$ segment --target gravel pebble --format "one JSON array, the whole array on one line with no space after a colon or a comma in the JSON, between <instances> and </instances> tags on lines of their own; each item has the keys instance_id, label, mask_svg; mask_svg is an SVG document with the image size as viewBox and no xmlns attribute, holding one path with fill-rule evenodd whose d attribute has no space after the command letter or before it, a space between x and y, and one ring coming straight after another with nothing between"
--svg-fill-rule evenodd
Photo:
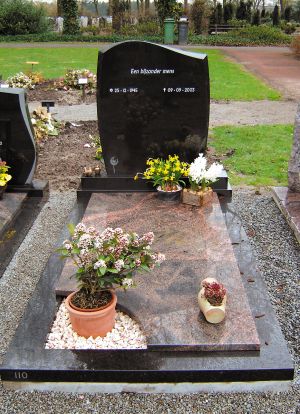
<instances>
[{"instance_id":1,"label":"gravel pebble","mask_svg":"<svg viewBox=\"0 0 300 414\"><path fill-rule=\"evenodd\" d=\"M111 414L116 413L176 413L231 414L247 413L251 414L262 413L296 414L300 412L299 399L300 394L299 371L299 321L300 317L299 298L299 273L300 265L299 244L267 191L257 196L253 190L234 189L233 205L241 217L244 226L249 236L257 261L258 266L266 282L270 296L282 330L294 360L297 373L289 392L277 392L167 394L136 394L132 393L112 394L71 394L55 392L17 392L4 390L0 385L0 413L5 414L74 413L74 414L93 413ZM74 202L75 193L52 193L49 202L45 206L0 281L0 361L5 353L29 298L53 248L62 226ZM45 238L45 229L47 229L47 238Z\"/></svg>"}]
</instances>

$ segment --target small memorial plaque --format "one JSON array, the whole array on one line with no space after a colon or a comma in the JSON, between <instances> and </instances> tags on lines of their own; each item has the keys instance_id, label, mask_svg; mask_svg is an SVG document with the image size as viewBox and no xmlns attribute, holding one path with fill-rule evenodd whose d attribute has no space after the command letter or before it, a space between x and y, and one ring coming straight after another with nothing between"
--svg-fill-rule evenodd
<instances>
[{"instance_id":1,"label":"small memorial plaque","mask_svg":"<svg viewBox=\"0 0 300 414\"><path fill-rule=\"evenodd\" d=\"M79 78L78 81L79 86L80 85L84 85L88 84L88 79L86 78Z\"/></svg>"},{"instance_id":2,"label":"small memorial plaque","mask_svg":"<svg viewBox=\"0 0 300 414\"><path fill-rule=\"evenodd\" d=\"M145 168L145 162L148 157L165 157L169 154L178 154L182 160L191 161L206 149L209 115L209 81L207 56L203 54L182 51L163 46L141 41L127 41L111 47L104 52L99 51L98 68L98 91L97 96L99 127L103 150L103 155L108 175L131 176ZM119 160L116 164L110 160Z\"/></svg>"}]
</instances>

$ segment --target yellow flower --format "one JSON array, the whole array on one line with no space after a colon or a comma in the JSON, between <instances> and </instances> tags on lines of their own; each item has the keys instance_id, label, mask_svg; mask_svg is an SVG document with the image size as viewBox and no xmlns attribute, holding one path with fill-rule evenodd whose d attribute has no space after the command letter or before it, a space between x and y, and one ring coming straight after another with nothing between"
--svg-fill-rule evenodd
<instances>
[{"instance_id":1,"label":"yellow flower","mask_svg":"<svg viewBox=\"0 0 300 414\"><path fill-rule=\"evenodd\" d=\"M134 177L134 180L138 180L138 176L137 173Z\"/></svg>"}]
</instances>

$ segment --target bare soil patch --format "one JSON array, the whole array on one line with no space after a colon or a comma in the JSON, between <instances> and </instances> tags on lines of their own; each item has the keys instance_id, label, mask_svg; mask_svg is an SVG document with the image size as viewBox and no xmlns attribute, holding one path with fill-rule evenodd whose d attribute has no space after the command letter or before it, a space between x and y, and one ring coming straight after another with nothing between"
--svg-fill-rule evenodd
<instances>
[{"instance_id":1,"label":"bare soil patch","mask_svg":"<svg viewBox=\"0 0 300 414\"><path fill-rule=\"evenodd\" d=\"M47 139L37 143L38 159L38 163L35 178L49 181L50 188L63 191L69 189L77 189L79 185L81 176L82 176L84 167L90 166L93 167L99 165L99 161L95 159L95 148L91 147L87 148L83 145L92 143L90 136L98 135L98 127L96 121L88 121L75 124L81 126L74 126L70 123L66 123L58 137L48 137Z\"/></svg>"},{"instance_id":2,"label":"bare soil patch","mask_svg":"<svg viewBox=\"0 0 300 414\"><path fill-rule=\"evenodd\" d=\"M83 99L82 90L60 90L56 88L55 84L55 80L51 80L42 83L35 86L35 89L27 91L27 98L29 102L38 102L46 100L51 100L55 101L56 105L76 105L84 103L90 104L96 102L96 92L87 93L84 101Z\"/></svg>"}]
</instances>

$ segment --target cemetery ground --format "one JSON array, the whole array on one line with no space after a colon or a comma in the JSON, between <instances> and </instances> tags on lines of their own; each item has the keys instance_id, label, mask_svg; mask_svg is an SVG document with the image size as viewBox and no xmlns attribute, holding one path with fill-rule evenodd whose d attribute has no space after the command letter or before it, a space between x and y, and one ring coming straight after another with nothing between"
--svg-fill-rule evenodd
<instances>
[{"instance_id":1,"label":"cemetery ground","mask_svg":"<svg viewBox=\"0 0 300 414\"><path fill-rule=\"evenodd\" d=\"M248 127L222 126L215 129L211 136L211 158L218 157L233 171L231 180L236 185L233 192L233 206L239 214L255 254L258 266L264 277L272 303L295 364L295 378L289 390L256 393L253 386L253 392L233 392L229 394L213 391L190 394L167 394L147 395L130 393L114 394L87 394L82 392L71 394L60 392L17 392L5 390L0 386L0 412L7 413L63 413L67 412L88 413L201 413L295 413L299 410L299 316L298 296L300 259L299 247L293 234L274 203L266 185L286 184L286 165L289 155L292 130L292 125L260 125ZM38 177L50 180L52 189L49 201L40 214L4 275L0 286L1 308L8 307L5 312L0 311L0 362L1 362L18 323L56 241L75 200L75 193L71 189L76 189L82 169L89 161L91 165L99 162L94 159L95 148L84 148L84 144L92 142L90 136L97 134L97 126L95 121L80 122L78 118L78 122L68 123L59 137L51 137L39 144L39 163L37 173ZM255 152L249 157L247 146L240 143L241 135L249 142L255 138ZM274 153L270 138L275 135L282 138L278 156ZM263 148L264 154L272 153L271 163L264 163L264 159L256 159L262 144L268 146ZM226 103L224 109L228 123L238 124L234 110L231 118L228 109L231 104ZM251 117L251 104L248 104L248 110L244 110L248 115L250 124L257 123ZM291 106L286 113L286 119L290 119ZM262 187L246 187L247 183ZM212 122L216 125L213 113ZM276 180L270 182L270 176ZM262 103L267 106L267 100ZM284 152L284 161L281 157Z\"/></svg>"}]
</instances>

